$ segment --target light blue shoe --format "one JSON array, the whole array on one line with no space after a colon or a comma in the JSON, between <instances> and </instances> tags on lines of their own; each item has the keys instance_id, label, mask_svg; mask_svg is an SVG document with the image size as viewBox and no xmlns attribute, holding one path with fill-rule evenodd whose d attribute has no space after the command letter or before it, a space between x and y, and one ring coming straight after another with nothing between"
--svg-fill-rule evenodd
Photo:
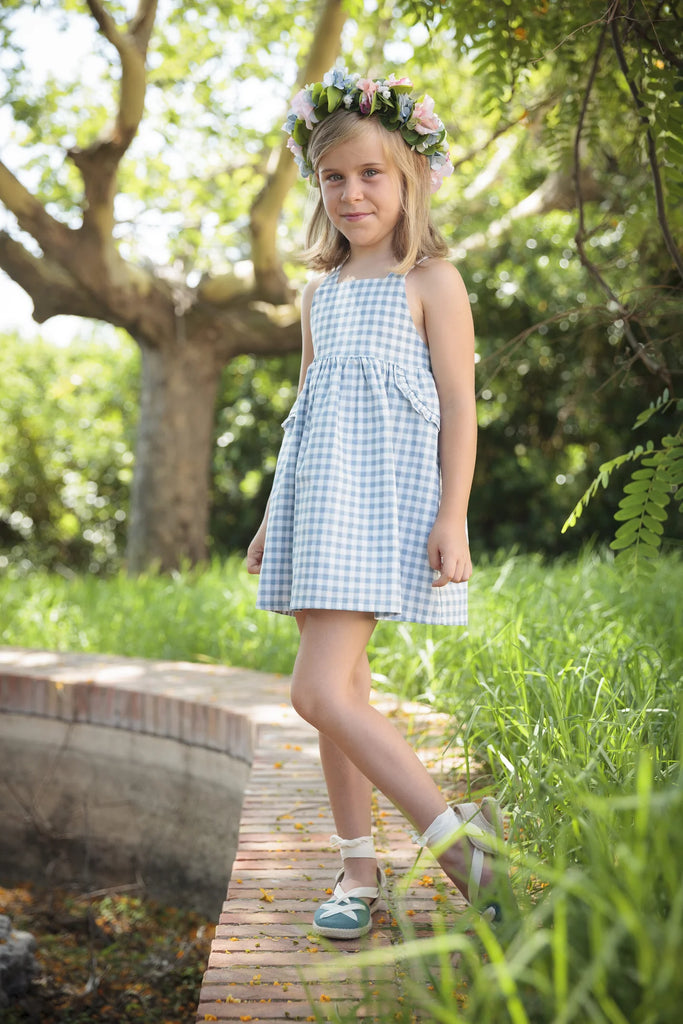
<instances>
[{"instance_id":1,"label":"light blue shoe","mask_svg":"<svg viewBox=\"0 0 683 1024\"><path fill-rule=\"evenodd\" d=\"M341 886L342 869L338 874L333 895L315 910L312 932L323 937L337 939L352 939L360 937L368 933L372 926L372 914L380 898L380 892L385 880L383 872L377 868L378 886L357 887L345 893Z\"/></svg>"}]
</instances>

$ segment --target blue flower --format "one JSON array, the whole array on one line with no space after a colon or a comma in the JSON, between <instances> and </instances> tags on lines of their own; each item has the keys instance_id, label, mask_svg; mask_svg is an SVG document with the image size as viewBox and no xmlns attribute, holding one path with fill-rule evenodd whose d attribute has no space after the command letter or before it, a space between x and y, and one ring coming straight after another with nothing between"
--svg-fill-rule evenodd
<instances>
[{"instance_id":1,"label":"blue flower","mask_svg":"<svg viewBox=\"0 0 683 1024\"><path fill-rule=\"evenodd\" d=\"M400 124L405 124L410 119L413 109L414 101L408 94L400 93L396 97L398 108L399 118Z\"/></svg>"},{"instance_id":2,"label":"blue flower","mask_svg":"<svg viewBox=\"0 0 683 1024\"><path fill-rule=\"evenodd\" d=\"M322 82L326 87L333 86L338 89L343 91L349 86L347 70L344 68L333 68L324 75Z\"/></svg>"}]
</instances>

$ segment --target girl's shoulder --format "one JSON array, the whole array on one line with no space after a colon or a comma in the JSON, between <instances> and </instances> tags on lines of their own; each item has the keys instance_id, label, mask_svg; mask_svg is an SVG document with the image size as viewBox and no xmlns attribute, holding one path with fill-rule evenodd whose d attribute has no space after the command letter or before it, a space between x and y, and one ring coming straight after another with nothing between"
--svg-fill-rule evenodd
<instances>
[{"instance_id":1,"label":"girl's shoulder","mask_svg":"<svg viewBox=\"0 0 683 1024\"><path fill-rule=\"evenodd\" d=\"M407 276L413 277L417 280L424 281L453 282L453 281L462 280L460 273L454 265L448 259L440 257L429 257L420 261L409 271Z\"/></svg>"},{"instance_id":2,"label":"girl's shoulder","mask_svg":"<svg viewBox=\"0 0 683 1024\"><path fill-rule=\"evenodd\" d=\"M444 258L434 257L420 262L413 267L406 276L407 287L423 302L436 301L443 301L445 295L467 295L467 291L461 274L453 264Z\"/></svg>"},{"instance_id":3,"label":"girl's shoulder","mask_svg":"<svg viewBox=\"0 0 683 1024\"><path fill-rule=\"evenodd\" d=\"M315 292L329 274L320 274L308 280L303 289L301 295L301 301L302 311L310 310Z\"/></svg>"}]
</instances>

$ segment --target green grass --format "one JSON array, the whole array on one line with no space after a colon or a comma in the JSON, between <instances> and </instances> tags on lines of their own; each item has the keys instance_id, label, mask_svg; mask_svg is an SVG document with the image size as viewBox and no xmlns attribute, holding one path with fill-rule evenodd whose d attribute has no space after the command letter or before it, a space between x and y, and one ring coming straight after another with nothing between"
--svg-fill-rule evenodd
<instances>
[{"instance_id":1,"label":"green grass","mask_svg":"<svg viewBox=\"0 0 683 1024\"><path fill-rule=\"evenodd\" d=\"M405 945L369 955L393 959L403 972L408 1014L377 1019L409 1019L413 1010L428 1021L465 1021L480 1024L678 1024L683 1003L683 789L680 765L683 662L683 610L680 557L663 556L653 577L626 579L609 558L586 552L580 559L549 563L529 556L500 558L478 568L471 584L471 625L464 630L379 623L371 654L376 683L409 699L418 696L450 715L443 742L463 744L468 759L486 762L491 790L501 796L511 816L514 886L525 913L496 936L482 925L472 934L454 930L426 941L407 935ZM236 559L201 572L135 580L36 576L0 582L0 643L187 660L208 660L279 672L290 671L298 642L295 625L289 618L253 611L255 584ZM458 969L449 967L453 953L461 953Z\"/></svg>"}]
</instances>

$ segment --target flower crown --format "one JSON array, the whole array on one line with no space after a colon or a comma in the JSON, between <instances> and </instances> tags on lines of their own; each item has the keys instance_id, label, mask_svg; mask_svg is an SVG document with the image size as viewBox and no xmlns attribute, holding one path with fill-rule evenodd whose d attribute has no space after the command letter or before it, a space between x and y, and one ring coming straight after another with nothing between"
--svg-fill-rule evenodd
<instances>
[{"instance_id":1,"label":"flower crown","mask_svg":"<svg viewBox=\"0 0 683 1024\"><path fill-rule=\"evenodd\" d=\"M373 80L347 73L346 69L334 68L325 74L322 81L306 87L298 92L283 128L290 136L287 144L304 178L314 176L314 169L308 157L308 146L314 126L340 107L365 116L376 115L387 130L398 130L407 144L413 149L428 158L431 171L431 192L438 190L444 177L453 172L447 145L445 127L434 111L434 101L427 95L417 102L408 93L414 84L406 77L398 79L392 74L386 79Z\"/></svg>"}]
</instances>

